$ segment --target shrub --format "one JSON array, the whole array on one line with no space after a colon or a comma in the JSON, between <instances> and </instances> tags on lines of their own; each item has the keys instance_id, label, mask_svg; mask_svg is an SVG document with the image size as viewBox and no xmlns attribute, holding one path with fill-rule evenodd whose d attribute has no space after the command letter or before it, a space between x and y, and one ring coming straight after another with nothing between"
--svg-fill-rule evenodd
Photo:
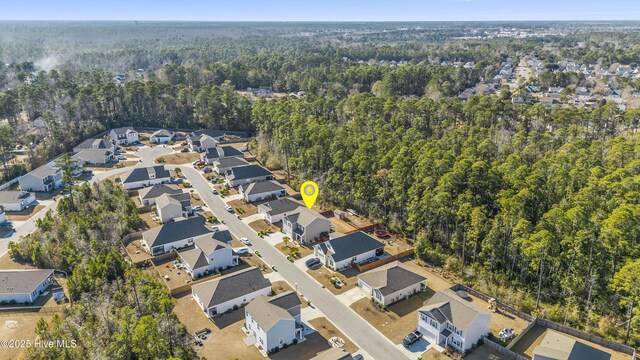
<instances>
[{"instance_id":1,"label":"shrub","mask_svg":"<svg viewBox=\"0 0 640 360\"><path fill-rule=\"evenodd\" d=\"M166 161L164 157L160 157L155 160L159 163L164 163Z\"/></svg>"}]
</instances>

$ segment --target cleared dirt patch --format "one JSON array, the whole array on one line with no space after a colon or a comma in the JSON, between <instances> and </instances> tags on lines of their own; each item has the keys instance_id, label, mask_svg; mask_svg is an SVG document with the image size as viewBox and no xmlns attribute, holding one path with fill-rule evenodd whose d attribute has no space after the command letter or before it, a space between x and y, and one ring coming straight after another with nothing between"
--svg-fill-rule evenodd
<instances>
[{"instance_id":1,"label":"cleared dirt patch","mask_svg":"<svg viewBox=\"0 0 640 360\"><path fill-rule=\"evenodd\" d=\"M232 207L237 214L242 218L244 218L252 215L257 214L257 207L254 205L246 203L241 199L237 199L229 202L227 204Z\"/></svg>"},{"instance_id":2,"label":"cleared dirt patch","mask_svg":"<svg viewBox=\"0 0 640 360\"><path fill-rule=\"evenodd\" d=\"M157 215L156 214L155 212L148 212L146 213L140 214L140 218L142 219L142 224L141 222L140 230L144 231L161 225L159 221L156 221L151 218Z\"/></svg>"},{"instance_id":3,"label":"cleared dirt patch","mask_svg":"<svg viewBox=\"0 0 640 360\"><path fill-rule=\"evenodd\" d=\"M277 227L269 223L265 220L264 219L260 219L250 223L247 225L250 227L255 231L258 232L266 231L277 232L281 230Z\"/></svg>"},{"instance_id":4,"label":"cleared dirt patch","mask_svg":"<svg viewBox=\"0 0 640 360\"><path fill-rule=\"evenodd\" d=\"M325 350L329 348L328 340L333 337L338 337L342 338L345 342L345 344L342 348L351 353L357 352L358 348L355 344L340 331L330 322L324 317L320 317L309 321L309 322L326 341L327 347Z\"/></svg>"},{"instance_id":5,"label":"cleared dirt patch","mask_svg":"<svg viewBox=\"0 0 640 360\"><path fill-rule=\"evenodd\" d=\"M190 153L179 153L166 155L155 159L155 162L159 163L172 164L178 165L192 163L200 158L200 154L196 153L188 152ZM161 162L160 159L164 159L164 162Z\"/></svg>"},{"instance_id":6,"label":"cleared dirt patch","mask_svg":"<svg viewBox=\"0 0 640 360\"><path fill-rule=\"evenodd\" d=\"M32 269L36 268L31 263L25 262L19 262L11 258L8 252L1 256L0 259L0 269ZM3 325L1 324L0 324L1 327Z\"/></svg>"},{"instance_id":7,"label":"cleared dirt patch","mask_svg":"<svg viewBox=\"0 0 640 360\"><path fill-rule=\"evenodd\" d=\"M342 272L333 272L327 268L323 266L318 269L314 270L309 269L307 272L309 274L315 279L319 282L335 295L341 294L355 287L357 283L357 271L351 268L346 270ZM336 277L340 279L344 284L341 288L336 288L330 281L330 277Z\"/></svg>"},{"instance_id":8,"label":"cleared dirt patch","mask_svg":"<svg viewBox=\"0 0 640 360\"><path fill-rule=\"evenodd\" d=\"M25 221L29 219L47 206L43 205L38 205L29 207L19 212L6 212L6 215L7 219L11 220L20 221Z\"/></svg>"},{"instance_id":9,"label":"cleared dirt patch","mask_svg":"<svg viewBox=\"0 0 640 360\"><path fill-rule=\"evenodd\" d=\"M136 263L143 261L150 260L152 256L146 251L142 245L141 240L135 240L128 243L125 248L127 253L132 261Z\"/></svg>"},{"instance_id":10,"label":"cleared dirt patch","mask_svg":"<svg viewBox=\"0 0 640 360\"><path fill-rule=\"evenodd\" d=\"M291 254L290 251L291 248L296 248L298 251L298 255L294 258L298 259L299 258L303 258L309 255L313 254L313 249L305 246L301 246L297 244L295 244L291 241L289 241L287 246L285 246L284 242L278 243L276 246L277 249L281 251L284 255L288 256Z\"/></svg>"},{"instance_id":11,"label":"cleared dirt patch","mask_svg":"<svg viewBox=\"0 0 640 360\"><path fill-rule=\"evenodd\" d=\"M0 340L8 340L12 339L21 340L31 340L32 345L36 338L35 327L39 320L43 317L48 323L51 319L51 316L33 312L35 313L23 314L4 314L0 316ZM24 359L26 348L14 347L7 347L2 350L2 358L7 359ZM15 325L7 326L6 321L16 321Z\"/></svg>"}]
</instances>

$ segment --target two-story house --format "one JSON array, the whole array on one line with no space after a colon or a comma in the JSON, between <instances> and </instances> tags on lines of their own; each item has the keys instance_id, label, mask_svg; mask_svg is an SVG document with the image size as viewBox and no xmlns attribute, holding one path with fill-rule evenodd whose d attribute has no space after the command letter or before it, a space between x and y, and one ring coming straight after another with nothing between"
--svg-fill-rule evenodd
<instances>
[{"instance_id":1,"label":"two-story house","mask_svg":"<svg viewBox=\"0 0 640 360\"><path fill-rule=\"evenodd\" d=\"M282 221L283 217L288 213L293 212L300 207L305 206L291 198L286 197L274 200L258 205L258 213L267 221L272 224L277 222Z\"/></svg>"},{"instance_id":2,"label":"two-story house","mask_svg":"<svg viewBox=\"0 0 640 360\"><path fill-rule=\"evenodd\" d=\"M52 162L41 166L33 170L19 178L19 184L22 191L50 192L62 186L63 171Z\"/></svg>"},{"instance_id":3,"label":"two-story house","mask_svg":"<svg viewBox=\"0 0 640 360\"><path fill-rule=\"evenodd\" d=\"M301 303L295 292L289 291L273 297L259 296L252 300L245 308L245 328L247 332L255 341L255 346L265 355L273 352L275 348L280 348L297 342L303 339L303 327L301 323Z\"/></svg>"},{"instance_id":4,"label":"two-story house","mask_svg":"<svg viewBox=\"0 0 640 360\"><path fill-rule=\"evenodd\" d=\"M225 175L226 181L229 186L233 187L254 182L272 180L274 177L270 171L263 167L255 164L234 167L228 170Z\"/></svg>"},{"instance_id":5,"label":"two-story house","mask_svg":"<svg viewBox=\"0 0 640 360\"><path fill-rule=\"evenodd\" d=\"M299 207L294 211L283 216L283 226L282 231L293 240L303 244L308 244L319 240L323 233L328 235L331 228L331 224L329 220L323 216L305 207Z\"/></svg>"},{"instance_id":6,"label":"two-story house","mask_svg":"<svg viewBox=\"0 0 640 360\"><path fill-rule=\"evenodd\" d=\"M243 157L243 153L232 146L228 145L226 146L218 146L212 147L206 150L201 156L201 160L210 166L215 160L231 157Z\"/></svg>"},{"instance_id":7,"label":"two-story house","mask_svg":"<svg viewBox=\"0 0 640 360\"><path fill-rule=\"evenodd\" d=\"M160 255L169 252L174 249L180 249L194 244L195 240L201 237L210 237L213 231L204 225L205 220L200 217L192 217L185 220L166 223L162 225L148 230L142 233L143 238L141 242L150 254L154 256Z\"/></svg>"},{"instance_id":8,"label":"two-story house","mask_svg":"<svg viewBox=\"0 0 640 360\"><path fill-rule=\"evenodd\" d=\"M384 254L384 244L363 232L360 231L342 236L314 245L314 255L327 267L337 271L351 267L353 263L360 263Z\"/></svg>"},{"instance_id":9,"label":"two-story house","mask_svg":"<svg viewBox=\"0 0 640 360\"><path fill-rule=\"evenodd\" d=\"M183 218L187 218L191 213L191 205L190 201L191 195L188 193L180 193L176 194L164 194L157 198L156 205L156 211L161 223L166 223Z\"/></svg>"},{"instance_id":10,"label":"two-story house","mask_svg":"<svg viewBox=\"0 0 640 360\"><path fill-rule=\"evenodd\" d=\"M212 237L204 237L198 238L194 241L195 245L194 249L179 251L178 253L186 267L187 272L195 279L200 277L204 274L210 273L216 271L220 271L238 265L238 254L235 253L229 243L222 241L228 237L224 236L215 236L219 233L228 232L228 230L221 230L214 233Z\"/></svg>"},{"instance_id":11,"label":"two-story house","mask_svg":"<svg viewBox=\"0 0 640 360\"><path fill-rule=\"evenodd\" d=\"M458 296L454 291L447 289L433 295L418 312L418 330L422 333L426 340L444 347L450 346L459 351L464 352L469 349L475 344L484 336L488 334L491 316L489 312L480 311L472 307L463 299Z\"/></svg>"},{"instance_id":12,"label":"two-story house","mask_svg":"<svg viewBox=\"0 0 640 360\"><path fill-rule=\"evenodd\" d=\"M133 144L139 142L139 136L137 131L131 127L120 127L122 128L117 128L110 130L109 134L112 140L115 145L126 145Z\"/></svg>"},{"instance_id":13,"label":"two-story house","mask_svg":"<svg viewBox=\"0 0 640 360\"><path fill-rule=\"evenodd\" d=\"M136 168L121 176L121 181L124 188L128 190L136 189L153 185L171 183L171 178L170 171L166 169L163 165L158 165L144 168Z\"/></svg>"}]
</instances>

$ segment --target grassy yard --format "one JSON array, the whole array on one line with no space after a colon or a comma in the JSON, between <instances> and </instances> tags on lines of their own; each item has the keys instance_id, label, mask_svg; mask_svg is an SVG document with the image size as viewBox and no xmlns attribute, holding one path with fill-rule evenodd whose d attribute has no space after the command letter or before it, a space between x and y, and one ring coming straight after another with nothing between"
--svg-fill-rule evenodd
<instances>
[{"instance_id":1,"label":"grassy yard","mask_svg":"<svg viewBox=\"0 0 640 360\"><path fill-rule=\"evenodd\" d=\"M276 232L280 231L281 230L277 227L269 223L265 220L264 219L260 219L250 223L247 225L257 232L266 231L267 231Z\"/></svg>"},{"instance_id":2,"label":"grassy yard","mask_svg":"<svg viewBox=\"0 0 640 360\"><path fill-rule=\"evenodd\" d=\"M331 292L336 296L356 287L357 283L357 270L350 268L345 271L341 272L333 272L327 268L323 266L318 269L314 270L309 269L307 272L310 275L324 286ZM338 277L345 285L340 288L336 288L330 281L329 277Z\"/></svg>"},{"instance_id":3,"label":"grassy yard","mask_svg":"<svg viewBox=\"0 0 640 360\"><path fill-rule=\"evenodd\" d=\"M29 219L47 206L43 205L38 205L29 207L19 212L7 212L5 213L8 220L17 221L25 221Z\"/></svg>"},{"instance_id":4,"label":"grassy yard","mask_svg":"<svg viewBox=\"0 0 640 360\"><path fill-rule=\"evenodd\" d=\"M351 353L355 353L358 349L358 347L330 322L324 317L320 317L309 321L312 327L316 329L318 334L324 339L326 340L325 343L327 347L319 351L325 350L329 348L328 340L333 337L338 337L342 338L345 342L343 349Z\"/></svg>"},{"instance_id":5,"label":"grassy yard","mask_svg":"<svg viewBox=\"0 0 640 360\"><path fill-rule=\"evenodd\" d=\"M199 159L201 154L197 153L189 152L187 153L179 153L166 155L155 159L156 162L161 163L179 165L191 163ZM160 159L164 159L164 162L161 162Z\"/></svg>"},{"instance_id":6,"label":"grassy yard","mask_svg":"<svg viewBox=\"0 0 640 360\"><path fill-rule=\"evenodd\" d=\"M3 340L17 339L24 340L31 340L32 345L36 338L35 329L36 325L41 318L45 319L47 321L51 321L51 315L34 312L35 313L13 314L0 316L0 320L4 323L0 327L0 339ZM2 358L7 359L24 359L26 348L14 347L5 347L2 351ZM15 326L9 327L4 322L11 320L16 322Z\"/></svg>"},{"instance_id":7,"label":"grassy yard","mask_svg":"<svg viewBox=\"0 0 640 360\"><path fill-rule=\"evenodd\" d=\"M258 210L256 206L245 202L241 199L237 199L229 202L227 204L232 207L237 214L242 218L248 217L252 215L257 214Z\"/></svg>"},{"instance_id":8,"label":"grassy yard","mask_svg":"<svg viewBox=\"0 0 640 360\"><path fill-rule=\"evenodd\" d=\"M284 255L289 256L290 254L290 250L292 247L298 249L298 256L295 258L303 258L309 255L313 254L313 249L305 246L299 246L295 245L292 241L289 241L288 244L290 246L285 246L284 242L278 243L276 246L277 249L281 251Z\"/></svg>"}]
</instances>

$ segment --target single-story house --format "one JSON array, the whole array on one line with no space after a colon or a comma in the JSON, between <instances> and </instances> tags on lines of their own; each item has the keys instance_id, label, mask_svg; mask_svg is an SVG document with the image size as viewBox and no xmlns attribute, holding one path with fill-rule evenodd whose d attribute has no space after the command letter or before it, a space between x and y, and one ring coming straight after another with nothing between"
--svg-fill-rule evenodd
<instances>
[{"instance_id":1,"label":"single-story house","mask_svg":"<svg viewBox=\"0 0 640 360\"><path fill-rule=\"evenodd\" d=\"M280 199L274 200L258 205L258 212L264 219L273 224L277 222L282 221L283 217L288 213L293 212L300 207L305 206L291 198L282 198Z\"/></svg>"},{"instance_id":2,"label":"single-story house","mask_svg":"<svg viewBox=\"0 0 640 360\"><path fill-rule=\"evenodd\" d=\"M213 164L214 161L218 159L230 157L243 157L242 152L232 146L218 146L212 147L206 150L201 156L202 161L209 165Z\"/></svg>"},{"instance_id":3,"label":"single-story house","mask_svg":"<svg viewBox=\"0 0 640 360\"><path fill-rule=\"evenodd\" d=\"M371 259L384 253L384 244L365 233L361 231L342 236L314 245L314 253L324 265L333 270L340 270L352 266L352 263L359 263Z\"/></svg>"},{"instance_id":4,"label":"single-story house","mask_svg":"<svg viewBox=\"0 0 640 360\"><path fill-rule=\"evenodd\" d=\"M41 166L20 177L19 180L20 190L27 191L50 192L62 186L63 170L56 166L54 162L49 163Z\"/></svg>"},{"instance_id":5,"label":"single-story house","mask_svg":"<svg viewBox=\"0 0 640 360\"><path fill-rule=\"evenodd\" d=\"M597 349L579 341L552 330L547 330L541 342L534 350L532 360L580 360L584 359L593 360L610 360L612 355L604 351Z\"/></svg>"},{"instance_id":6,"label":"single-story house","mask_svg":"<svg viewBox=\"0 0 640 360\"><path fill-rule=\"evenodd\" d=\"M122 128L117 128L110 130L109 134L112 140L115 145L126 145L136 143L139 141L139 136L137 131L131 127L120 127Z\"/></svg>"},{"instance_id":7,"label":"single-story house","mask_svg":"<svg viewBox=\"0 0 640 360\"><path fill-rule=\"evenodd\" d=\"M159 184L151 186L138 190L138 194L139 198L141 204L147 206L152 205L156 203L157 198L165 194L174 195L184 193L177 185L171 184Z\"/></svg>"},{"instance_id":8,"label":"single-story house","mask_svg":"<svg viewBox=\"0 0 640 360\"><path fill-rule=\"evenodd\" d=\"M81 167L87 164L106 165L114 160L114 155L111 150L97 149L86 149L80 151L72 156L71 158L77 167Z\"/></svg>"},{"instance_id":9,"label":"single-story house","mask_svg":"<svg viewBox=\"0 0 640 360\"><path fill-rule=\"evenodd\" d=\"M241 157L226 157L224 158L219 158L212 161L212 169L218 173L222 175L234 167L243 166L249 165L249 163Z\"/></svg>"},{"instance_id":10,"label":"single-story house","mask_svg":"<svg viewBox=\"0 0 640 360\"><path fill-rule=\"evenodd\" d=\"M389 305L400 300L409 298L412 295L426 289L426 278L412 271L396 261L380 268L373 269L364 273L358 275L357 285L377 302L385 306Z\"/></svg>"},{"instance_id":11,"label":"single-story house","mask_svg":"<svg viewBox=\"0 0 640 360\"><path fill-rule=\"evenodd\" d=\"M491 314L487 312L478 310L472 307L454 291L449 289L435 293L418 312L418 329L429 342L445 347L450 346L461 352L468 350L484 336L489 333L489 329Z\"/></svg>"},{"instance_id":12,"label":"single-story house","mask_svg":"<svg viewBox=\"0 0 640 360\"><path fill-rule=\"evenodd\" d=\"M205 220L200 217L192 217L185 220L166 223L162 225L148 230L142 233L143 238L142 241L143 246L154 256L160 255L169 252L173 249L178 249L193 245L196 239L202 237L209 237L214 232L204 225Z\"/></svg>"},{"instance_id":13,"label":"single-story house","mask_svg":"<svg viewBox=\"0 0 640 360\"><path fill-rule=\"evenodd\" d=\"M271 292L271 282L263 276L262 271L255 266L192 286L192 295L194 299L208 317L214 316L244 305L249 303L258 296L268 296Z\"/></svg>"},{"instance_id":14,"label":"single-story house","mask_svg":"<svg viewBox=\"0 0 640 360\"><path fill-rule=\"evenodd\" d=\"M6 211L13 211L17 212L23 210L36 201L35 194L31 192L16 190L2 190L0 193L0 205L2 205Z\"/></svg>"},{"instance_id":15,"label":"single-story house","mask_svg":"<svg viewBox=\"0 0 640 360\"><path fill-rule=\"evenodd\" d=\"M268 170L258 165L251 164L253 165L240 166L234 167L228 170L225 175L226 181L229 186L234 187L245 184L248 184L252 182L272 180L274 177L272 173Z\"/></svg>"},{"instance_id":16,"label":"single-story house","mask_svg":"<svg viewBox=\"0 0 640 360\"><path fill-rule=\"evenodd\" d=\"M161 223L167 223L180 218L187 218L191 212L190 193L180 193L178 194L164 194L157 198L156 203L156 210Z\"/></svg>"},{"instance_id":17,"label":"single-story house","mask_svg":"<svg viewBox=\"0 0 640 360\"><path fill-rule=\"evenodd\" d=\"M282 197L287 195L286 190L282 185L276 181L272 180L266 181L256 182L239 186L239 191L245 201L250 202L258 201L267 199L274 198Z\"/></svg>"},{"instance_id":18,"label":"single-story house","mask_svg":"<svg viewBox=\"0 0 640 360\"><path fill-rule=\"evenodd\" d=\"M155 166L142 168L136 168L121 176L121 181L125 189L130 190L158 184L167 184L171 182L171 178L170 171L166 169L163 165L159 165Z\"/></svg>"},{"instance_id":19,"label":"single-story house","mask_svg":"<svg viewBox=\"0 0 640 360\"><path fill-rule=\"evenodd\" d=\"M331 228L331 224L329 220L323 216L305 207L301 207L283 216L283 226L282 231L293 240L303 244L307 244L319 240L322 234L328 234Z\"/></svg>"},{"instance_id":20,"label":"single-story house","mask_svg":"<svg viewBox=\"0 0 640 360\"><path fill-rule=\"evenodd\" d=\"M175 135L173 131L165 129L161 129L156 131L150 136L150 141L153 143L159 144L163 143L167 143L171 141Z\"/></svg>"},{"instance_id":21,"label":"single-story house","mask_svg":"<svg viewBox=\"0 0 640 360\"><path fill-rule=\"evenodd\" d=\"M54 279L53 275L54 269L30 269L12 270L6 269L0 271L0 303L32 303L53 283Z\"/></svg>"},{"instance_id":22,"label":"single-story house","mask_svg":"<svg viewBox=\"0 0 640 360\"><path fill-rule=\"evenodd\" d=\"M205 129L192 132L187 137L187 141L192 151L197 152L201 152L213 147L217 146L220 140L226 136L233 136L239 138L245 138L249 135L244 132L231 131L211 129Z\"/></svg>"},{"instance_id":23,"label":"single-story house","mask_svg":"<svg viewBox=\"0 0 640 360\"><path fill-rule=\"evenodd\" d=\"M303 340L303 327L301 323L300 307L301 303L295 292L289 291L273 297L261 296L254 298L245 308L245 328L250 335L255 339L255 346L264 354L291 344L298 341Z\"/></svg>"},{"instance_id":24,"label":"single-story house","mask_svg":"<svg viewBox=\"0 0 640 360\"><path fill-rule=\"evenodd\" d=\"M112 142L105 139L97 139L91 138L82 142L73 148L73 152L76 153L80 152L84 150L107 150L113 152L116 150Z\"/></svg>"},{"instance_id":25,"label":"single-story house","mask_svg":"<svg viewBox=\"0 0 640 360\"><path fill-rule=\"evenodd\" d=\"M211 237L202 237L195 240L195 249L179 251L178 253L183 262L186 266L187 271L194 279L199 277L206 273L223 270L238 265L238 256L227 242L217 240L215 236Z\"/></svg>"}]
</instances>

